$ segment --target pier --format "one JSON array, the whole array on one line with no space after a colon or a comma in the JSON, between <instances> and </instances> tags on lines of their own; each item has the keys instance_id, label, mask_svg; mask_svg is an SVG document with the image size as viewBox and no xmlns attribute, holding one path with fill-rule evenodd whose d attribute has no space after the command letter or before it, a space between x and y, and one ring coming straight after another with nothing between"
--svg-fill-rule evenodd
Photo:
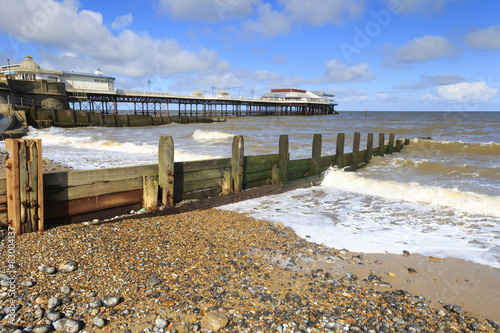
<instances>
[{"instance_id":1,"label":"pier","mask_svg":"<svg viewBox=\"0 0 500 333\"><path fill-rule=\"evenodd\" d=\"M334 108L335 104L324 101L298 100L255 99L227 96L204 96L201 92L200 96L186 95L174 95L162 92L131 91L127 90L105 91L76 90L67 88L68 102L74 110L87 110L94 113L115 114L120 114L120 112L133 110L135 115L141 115L187 117L210 117L243 116L286 115L319 115L336 113Z\"/></svg>"}]
</instances>

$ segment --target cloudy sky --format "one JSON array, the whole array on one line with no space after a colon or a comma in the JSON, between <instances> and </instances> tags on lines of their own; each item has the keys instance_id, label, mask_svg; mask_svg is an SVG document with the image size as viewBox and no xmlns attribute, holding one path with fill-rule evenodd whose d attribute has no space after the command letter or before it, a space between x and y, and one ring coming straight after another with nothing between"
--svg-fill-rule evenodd
<instances>
[{"instance_id":1,"label":"cloudy sky","mask_svg":"<svg viewBox=\"0 0 500 333\"><path fill-rule=\"evenodd\" d=\"M185 94L198 90L211 94L211 87L228 90L233 96L260 96L271 88L288 87L322 90L336 94L339 110L411 110L463 111L500 110L500 2L496 0L149 0L0 0L0 64L19 63L28 53L45 69L91 72L100 67L106 75L116 77L118 89L148 90L147 79L151 80L151 90Z\"/></svg>"}]
</instances>

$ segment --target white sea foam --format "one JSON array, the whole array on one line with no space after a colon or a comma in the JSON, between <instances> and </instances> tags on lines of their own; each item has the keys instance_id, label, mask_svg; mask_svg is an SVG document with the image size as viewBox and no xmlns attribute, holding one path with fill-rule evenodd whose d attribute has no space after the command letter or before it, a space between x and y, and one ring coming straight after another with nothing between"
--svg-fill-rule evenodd
<instances>
[{"instance_id":1,"label":"white sea foam","mask_svg":"<svg viewBox=\"0 0 500 333\"><path fill-rule=\"evenodd\" d=\"M337 169L331 168L327 173L322 183L323 186L344 190L361 194L382 197L387 199L429 204L436 206L444 206L452 208L465 213L484 215L494 217L500 217L500 196L491 196L470 192L463 192L456 189L420 185L416 183L401 183L393 181L382 181L373 179L365 178L353 172L345 172Z\"/></svg>"},{"instance_id":2,"label":"white sea foam","mask_svg":"<svg viewBox=\"0 0 500 333\"><path fill-rule=\"evenodd\" d=\"M234 136L234 134L216 131L209 131L199 130L199 129L194 132L192 136L195 141L208 143L207 142L221 142L232 140Z\"/></svg>"}]
</instances>

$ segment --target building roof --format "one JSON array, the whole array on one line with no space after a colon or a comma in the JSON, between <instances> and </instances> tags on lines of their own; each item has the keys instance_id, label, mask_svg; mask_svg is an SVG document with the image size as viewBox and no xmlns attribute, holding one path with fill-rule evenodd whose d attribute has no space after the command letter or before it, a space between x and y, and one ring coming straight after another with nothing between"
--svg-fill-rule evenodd
<instances>
[{"instance_id":1,"label":"building roof","mask_svg":"<svg viewBox=\"0 0 500 333\"><path fill-rule=\"evenodd\" d=\"M27 55L26 57L25 55L25 60L24 60L20 63L19 68L21 70L40 70L40 66L34 61L32 56Z\"/></svg>"}]
</instances>

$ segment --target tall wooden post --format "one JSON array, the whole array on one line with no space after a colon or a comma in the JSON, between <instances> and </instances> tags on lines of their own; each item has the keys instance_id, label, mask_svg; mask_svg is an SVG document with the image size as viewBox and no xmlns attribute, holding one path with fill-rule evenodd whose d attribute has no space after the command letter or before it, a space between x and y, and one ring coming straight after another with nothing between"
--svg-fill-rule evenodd
<instances>
[{"instance_id":1,"label":"tall wooden post","mask_svg":"<svg viewBox=\"0 0 500 333\"><path fill-rule=\"evenodd\" d=\"M322 135L320 134L314 134L312 148L311 170L312 174L315 175L319 174L322 146Z\"/></svg>"},{"instance_id":2,"label":"tall wooden post","mask_svg":"<svg viewBox=\"0 0 500 333\"><path fill-rule=\"evenodd\" d=\"M393 151L394 153L394 134L390 134L389 136L388 153L391 154L392 154Z\"/></svg>"},{"instance_id":3,"label":"tall wooden post","mask_svg":"<svg viewBox=\"0 0 500 333\"><path fill-rule=\"evenodd\" d=\"M288 172L289 150L289 144L288 135L280 135L279 142L279 161L278 165L280 173L280 181L283 182L287 181L288 176Z\"/></svg>"},{"instance_id":4,"label":"tall wooden post","mask_svg":"<svg viewBox=\"0 0 500 333\"><path fill-rule=\"evenodd\" d=\"M16 235L35 231L44 232L44 219L42 157L41 140L24 140L6 139L5 144L8 154L8 158L6 162L6 176L7 196L8 218L9 227L14 229Z\"/></svg>"},{"instance_id":5,"label":"tall wooden post","mask_svg":"<svg viewBox=\"0 0 500 333\"><path fill-rule=\"evenodd\" d=\"M368 133L367 142L366 163L367 162L368 162L372 159L373 151L373 133Z\"/></svg>"},{"instance_id":6,"label":"tall wooden post","mask_svg":"<svg viewBox=\"0 0 500 333\"><path fill-rule=\"evenodd\" d=\"M384 133L379 133L379 140L378 155L383 156L384 156L385 152L385 137Z\"/></svg>"},{"instance_id":7,"label":"tall wooden post","mask_svg":"<svg viewBox=\"0 0 500 333\"><path fill-rule=\"evenodd\" d=\"M343 166L343 157L344 149L345 137L344 133L338 133L337 137L336 150L336 163L338 168L341 169Z\"/></svg>"},{"instance_id":8,"label":"tall wooden post","mask_svg":"<svg viewBox=\"0 0 500 333\"><path fill-rule=\"evenodd\" d=\"M359 132L355 132L354 134L353 143L353 150L352 154L351 161L352 166L356 169L358 166L358 159L360 143L360 134Z\"/></svg>"},{"instance_id":9,"label":"tall wooden post","mask_svg":"<svg viewBox=\"0 0 500 333\"><path fill-rule=\"evenodd\" d=\"M233 139L232 152L231 167L233 190L234 193L240 193L243 189L243 184L244 162L244 141L243 136L239 135L235 135Z\"/></svg>"},{"instance_id":10,"label":"tall wooden post","mask_svg":"<svg viewBox=\"0 0 500 333\"><path fill-rule=\"evenodd\" d=\"M159 184L162 191L162 203L167 207L174 207L174 145L173 140L171 136L161 136L158 149L158 156L159 164L158 162Z\"/></svg>"}]
</instances>

